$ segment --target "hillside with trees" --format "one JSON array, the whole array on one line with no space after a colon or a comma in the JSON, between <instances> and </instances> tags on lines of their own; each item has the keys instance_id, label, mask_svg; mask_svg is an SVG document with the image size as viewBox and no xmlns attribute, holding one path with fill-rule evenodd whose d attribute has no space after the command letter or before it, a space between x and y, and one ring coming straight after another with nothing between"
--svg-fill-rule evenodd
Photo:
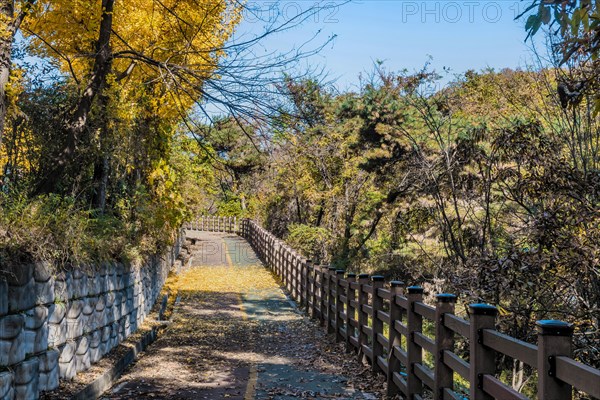
<instances>
[{"instance_id":1,"label":"hillside with trees","mask_svg":"<svg viewBox=\"0 0 600 400\"><path fill-rule=\"evenodd\" d=\"M253 43L230 44L244 5L225 1L148 0L118 1L3 1L0 10L6 28L0 41L0 127L1 139L0 244L3 261L52 260L60 268L93 260L116 259L133 262L170 244L181 224L197 215L214 214L254 218L316 263L423 284L431 293L460 293L462 303L486 301L501 308L503 332L533 342L531 325L539 319L562 319L576 324L576 358L600 368L600 184L599 17L595 2L534 2L524 15L528 35L536 35L543 26L550 27L550 63L522 69L467 71L449 79L426 66L420 71L390 71L378 63L355 90L340 90L316 76L285 76L280 65L305 56L293 53L288 61L274 60L264 68L236 58ZM219 101L226 111L207 122L204 103L216 91L224 95ZM279 73L268 86L264 80L266 68ZM515 377L523 366L514 364Z\"/></svg>"}]
</instances>

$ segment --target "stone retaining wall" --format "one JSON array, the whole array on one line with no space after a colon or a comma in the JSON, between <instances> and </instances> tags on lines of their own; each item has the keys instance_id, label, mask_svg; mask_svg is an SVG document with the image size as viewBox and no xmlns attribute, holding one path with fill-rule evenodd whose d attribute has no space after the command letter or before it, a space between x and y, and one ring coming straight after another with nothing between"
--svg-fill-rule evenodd
<instances>
[{"instance_id":1,"label":"stone retaining wall","mask_svg":"<svg viewBox=\"0 0 600 400\"><path fill-rule=\"evenodd\" d=\"M42 263L12 267L0 266L0 400L22 399L32 400L38 398L40 392L58 388L59 379L72 379L78 372L86 370L137 329L147 316L159 295L170 269L180 261L177 257L181 248L182 235L170 252L165 257L151 257L141 268L132 268L117 263L88 266L54 274L49 264Z\"/></svg>"}]
</instances>

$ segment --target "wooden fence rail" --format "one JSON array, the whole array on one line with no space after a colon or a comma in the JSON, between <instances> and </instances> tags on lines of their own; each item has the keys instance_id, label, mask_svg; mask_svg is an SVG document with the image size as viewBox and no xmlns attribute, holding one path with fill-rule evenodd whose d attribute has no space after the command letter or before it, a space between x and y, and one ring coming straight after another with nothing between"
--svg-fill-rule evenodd
<instances>
[{"instance_id":1,"label":"wooden fence rail","mask_svg":"<svg viewBox=\"0 0 600 400\"><path fill-rule=\"evenodd\" d=\"M183 228L189 230L213 232L238 233L240 226L238 217L209 216L201 216L192 221L184 223Z\"/></svg>"},{"instance_id":2,"label":"wooden fence rail","mask_svg":"<svg viewBox=\"0 0 600 400\"><path fill-rule=\"evenodd\" d=\"M387 378L389 394L400 394L409 399L432 397L436 399L494 399L507 400L528 398L497 378L496 356L500 354L519 360L538 371L537 398L544 400L572 399L574 388L590 397L600 398L600 371L571 359L572 325L561 321L547 320L537 321L538 346L515 339L495 330L498 308L488 304L470 304L469 309L469 321L454 315L456 296L451 294L437 294L435 307L423 303L423 287L407 286L401 281L385 282L382 276L357 275L330 267L315 265L253 221L245 219L239 223L239 234L248 240L265 264L279 276L289 292L311 317L317 320L340 342L344 342L347 350L356 352L358 358L369 363L374 373L383 373ZM455 351L455 337L463 336L469 346L467 360ZM459 387L454 377L458 375L468 382L468 388Z\"/></svg>"}]
</instances>

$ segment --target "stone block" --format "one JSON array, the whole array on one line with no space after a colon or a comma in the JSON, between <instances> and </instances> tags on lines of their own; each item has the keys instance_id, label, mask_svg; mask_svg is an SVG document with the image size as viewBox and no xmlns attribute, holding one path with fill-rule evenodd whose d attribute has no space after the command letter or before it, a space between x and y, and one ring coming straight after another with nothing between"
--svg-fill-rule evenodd
<instances>
[{"instance_id":1,"label":"stone block","mask_svg":"<svg viewBox=\"0 0 600 400\"><path fill-rule=\"evenodd\" d=\"M92 364L97 362L101 359L102 355L102 347L101 349L102 341L102 334L101 330L96 330L90 334L89 339L89 346L90 360Z\"/></svg>"},{"instance_id":2,"label":"stone block","mask_svg":"<svg viewBox=\"0 0 600 400\"><path fill-rule=\"evenodd\" d=\"M87 284L87 288L88 296L94 296L98 295L97 287L96 285L97 281L96 278L96 274L89 271L88 270Z\"/></svg>"},{"instance_id":3,"label":"stone block","mask_svg":"<svg viewBox=\"0 0 600 400\"><path fill-rule=\"evenodd\" d=\"M25 341L29 347L27 347L26 353L38 353L47 350L48 346L48 337L49 333L48 324L48 309L44 306L38 306L33 309L26 312L25 317L25 334L26 336Z\"/></svg>"},{"instance_id":4,"label":"stone block","mask_svg":"<svg viewBox=\"0 0 600 400\"><path fill-rule=\"evenodd\" d=\"M61 378L69 380L73 378L76 374L76 367L75 352L76 346L73 341L69 341L59 348L60 355L59 360L59 374Z\"/></svg>"},{"instance_id":5,"label":"stone block","mask_svg":"<svg viewBox=\"0 0 600 400\"><path fill-rule=\"evenodd\" d=\"M77 372L81 372L86 370L90 368L91 364L90 356L89 351L89 340L87 335L83 335L85 336L81 336L77 342L76 353L75 355L76 359L76 368Z\"/></svg>"},{"instance_id":6,"label":"stone block","mask_svg":"<svg viewBox=\"0 0 600 400\"><path fill-rule=\"evenodd\" d=\"M13 400L14 398L13 380L14 380L12 372L7 371L3 371L5 372L0 372L0 399L5 400Z\"/></svg>"},{"instance_id":7,"label":"stone block","mask_svg":"<svg viewBox=\"0 0 600 400\"><path fill-rule=\"evenodd\" d=\"M33 348L31 338L27 338L24 332L24 327L25 323L22 315L10 315L3 318L4 322L0 321L0 324L5 326L4 334L7 339L0 339L0 366L7 366L19 363L25 359L28 349ZM17 337L13 335L18 331ZM5 322L9 318L9 323Z\"/></svg>"},{"instance_id":8,"label":"stone block","mask_svg":"<svg viewBox=\"0 0 600 400\"><path fill-rule=\"evenodd\" d=\"M113 272L107 275L106 278L106 290L107 292L111 292L117 290L117 277L115 272L113 270Z\"/></svg>"},{"instance_id":9,"label":"stone block","mask_svg":"<svg viewBox=\"0 0 600 400\"><path fill-rule=\"evenodd\" d=\"M48 306L48 322L51 323L58 324L62 322L65 318L67 313L67 304L60 302L62 303L56 303L52 305Z\"/></svg>"},{"instance_id":10,"label":"stone block","mask_svg":"<svg viewBox=\"0 0 600 400\"><path fill-rule=\"evenodd\" d=\"M102 276L103 275L97 275L95 279L96 290L98 291L98 294L101 294L106 292L106 285L107 287L106 280L106 275Z\"/></svg>"},{"instance_id":11,"label":"stone block","mask_svg":"<svg viewBox=\"0 0 600 400\"><path fill-rule=\"evenodd\" d=\"M116 347L119 343L119 333L120 327L117 321L112 324L111 336L110 343L110 349L112 349Z\"/></svg>"},{"instance_id":12,"label":"stone block","mask_svg":"<svg viewBox=\"0 0 600 400\"><path fill-rule=\"evenodd\" d=\"M134 306L133 299L127 299L125 303L126 309L126 314L130 314L136 307Z\"/></svg>"},{"instance_id":13,"label":"stone block","mask_svg":"<svg viewBox=\"0 0 600 400\"><path fill-rule=\"evenodd\" d=\"M44 306L39 306L27 311L25 314L25 325L27 329L34 330L41 328L48 320L48 309Z\"/></svg>"},{"instance_id":14,"label":"stone block","mask_svg":"<svg viewBox=\"0 0 600 400\"><path fill-rule=\"evenodd\" d=\"M84 315L91 317L95 313L96 309L96 306L99 300L99 296L90 296L85 299L85 304L84 309L83 311Z\"/></svg>"},{"instance_id":15,"label":"stone block","mask_svg":"<svg viewBox=\"0 0 600 400\"><path fill-rule=\"evenodd\" d=\"M17 338L21 333L25 325L25 317L20 314L13 314L0 318L0 339L9 340Z\"/></svg>"},{"instance_id":16,"label":"stone block","mask_svg":"<svg viewBox=\"0 0 600 400\"><path fill-rule=\"evenodd\" d=\"M93 297L89 297L85 299L83 308L82 313L83 322L85 331L90 332L96 328L94 325L94 316L97 299Z\"/></svg>"},{"instance_id":17,"label":"stone block","mask_svg":"<svg viewBox=\"0 0 600 400\"><path fill-rule=\"evenodd\" d=\"M27 329L24 331L26 347L26 354L36 354L44 351L48 349L49 337L49 329L45 326L35 330L29 330Z\"/></svg>"},{"instance_id":18,"label":"stone block","mask_svg":"<svg viewBox=\"0 0 600 400\"><path fill-rule=\"evenodd\" d=\"M40 282L36 281L35 285L36 305L47 305L55 302L55 282L53 278L52 278L46 282Z\"/></svg>"},{"instance_id":19,"label":"stone block","mask_svg":"<svg viewBox=\"0 0 600 400\"><path fill-rule=\"evenodd\" d=\"M72 285L72 298L79 299L88 296L88 276L85 270L86 266L80 266L72 271L73 282Z\"/></svg>"},{"instance_id":20,"label":"stone block","mask_svg":"<svg viewBox=\"0 0 600 400\"><path fill-rule=\"evenodd\" d=\"M64 344L67 340L67 324L65 319L64 321L58 324L50 323L48 325L48 343L49 347L56 347Z\"/></svg>"},{"instance_id":21,"label":"stone block","mask_svg":"<svg viewBox=\"0 0 600 400\"><path fill-rule=\"evenodd\" d=\"M68 318L66 319L67 329L67 339L76 339L83 335L83 324L81 319L79 318L74 319Z\"/></svg>"},{"instance_id":22,"label":"stone block","mask_svg":"<svg viewBox=\"0 0 600 400\"><path fill-rule=\"evenodd\" d=\"M109 326L105 326L102 330L101 341L104 342L108 342L112 336L112 325L107 325Z\"/></svg>"},{"instance_id":23,"label":"stone block","mask_svg":"<svg viewBox=\"0 0 600 400\"><path fill-rule=\"evenodd\" d=\"M63 271L56 275L55 282L55 299L65 303L69 301L72 297L72 276L70 272Z\"/></svg>"},{"instance_id":24,"label":"stone block","mask_svg":"<svg viewBox=\"0 0 600 400\"><path fill-rule=\"evenodd\" d=\"M109 326L105 326L102 330L101 341L101 345L99 346L100 352L101 352L103 356L109 352L110 351L111 331L111 327Z\"/></svg>"},{"instance_id":25,"label":"stone block","mask_svg":"<svg viewBox=\"0 0 600 400\"><path fill-rule=\"evenodd\" d=\"M79 318L83 310L85 303L81 300L75 300L71 302L70 301L67 312L67 318L71 319L75 319Z\"/></svg>"},{"instance_id":26,"label":"stone block","mask_svg":"<svg viewBox=\"0 0 600 400\"><path fill-rule=\"evenodd\" d=\"M15 397L18 399L37 399L39 396L39 359L36 356L23 362L13 367L14 379Z\"/></svg>"},{"instance_id":27,"label":"stone block","mask_svg":"<svg viewBox=\"0 0 600 400\"><path fill-rule=\"evenodd\" d=\"M76 342L76 353L77 355L81 355L87 353L89 349L89 345L90 341L87 334L79 338Z\"/></svg>"},{"instance_id":28,"label":"stone block","mask_svg":"<svg viewBox=\"0 0 600 400\"><path fill-rule=\"evenodd\" d=\"M100 328L106 325L105 304L104 300L104 296L100 295L97 300L94 315L93 317L94 321L93 323L96 328Z\"/></svg>"},{"instance_id":29,"label":"stone block","mask_svg":"<svg viewBox=\"0 0 600 400\"><path fill-rule=\"evenodd\" d=\"M65 343L67 339L67 332L66 307L64 303L59 303L48 306L48 345L51 347L56 347Z\"/></svg>"},{"instance_id":30,"label":"stone block","mask_svg":"<svg viewBox=\"0 0 600 400\"><path fill-rule=\"evenodd\" d=\"M36 353L43 352L49 348L48 341L49 330L47 328L47 324L41 328L37 330L34 340L33 352Z\"/></svg>"},{"instance_id":31,"label":"stone block","mask_svg":"<svg viewBox=\"0 0 600 400\"><path fill-rule=\"evenodd\" d=\"M0 279L0 318L8 313L8 284L4 279Z\"/></svg>"},{"instance_id":32,"label":"stone block","mask_svg":"<svg viewBox=\"0 0 600 400\"><path fill-rule=\"evenodd\" d=\"M15 313L33 308L36 303L36 296L34 295L35 291L35 281L32 275L29 280L22 285L17 286L8 281L9 286L8 293L9 302L8 303L10 313Z\"/></svg>"},{"instance_id":33,"label":"stone block","mask_svg":"<svg viewBox=\"0 0 600 400\"><path fill-rule=\"evenodd\" d=\"M129 287L133 284L133 280L132 269L130 266L125 266L124 269L122 279L123 284L123 288L125 289Z\"/></svg>"},{"instance_id":34,"label":"stone block","mask_svg":"<svg viewBox=\"0 0 600 400\"><path fill-rule=\"evenodd\" d=\"M117 321L121 318L122 314L122 296L121 292L115 292L115 299L114 304L112 308L113 314L113 318L116 322Z\"/></svg>"},{"instance_id":35,"label":"stone block","mask_svg":"<svg viewBox=\"0 0 600 400\"><path fill-rule=\"evenodd\" d=\"M105 304L107 308L113 306L115 302L116 295L114 291L112 291L105 294Z\"/></svg>"},{"instance_id":36,"label":"stone block","mask_svg":"<svg viewBox=\"0 0 600 400\"><path fill-rule=\"evenodd\" d=\"M49 262L45 261L41 261L34 264L33 274L35 281L40 283L47 282L51 279L54 271L54 266Z\"/></svg>"},{"instance_id":37,"label":"stone block","mask_svg":"<svg viewBox=\"0 0 600 400\"><path fill-rule=\"evenodd\" d=\"M59 385L59 362L58 364L59 354L58 350L49 350L38 357L40 361L39 390L42 391L50 391L56 389Z\"/></svg>"},{"instance_id":38,"label":"stone block","mask_svg":"<svg viewBox=\"0 0 600 400\"><path fill-rule=\"evenodd\" d=\"M55 369L58 365L60 354L59 350L55 349L50 349L45 352L41 353L38 357L40 366L40 372L49 372Z\"/></svg>"},{"instance_id":39,"label":"stone block","mask_svg":"<svg viewBox=\"0 0 600 400\"><path fill-rule=\"evenodd\" d=\"M128 320L128 318L126 317L124 317L119 320L119 343L123 341L127 338L126 329L126 324Z\"/></svg>"},{"instance_id":40,"label":"stone block","mask_svg":"<svg viewBox=\"0 0 600 400\"><path fill-rule=\"evenodd\" d=\"M132 301L134 298L134 287L132 286L130 286L125 289L125 296L127 299Z\"/></svg>"},{"instance_id":41,"label":"stone block","mask_svg":"<svg viewBox=\"0 0 600 400\"><path fill-rule=\"evenodd\" d=\"M125 268L123 264L119 263L118 262L115 266L116 278L116 290L121 290L125 288L124 276L125 274Z\"/></svg>"},{"instance_id":42,"label":"stone block","mask_svg":"<svg viewBox=\"0 0 600 400\"><path fill-rule=\"evenodd\" d=\"M34 264L16 264L14 265L3 265L0 271L0 277L7 281L9 286L23 286L29 283L29 281L33 279Z\"/></svg>"}]
</instances>

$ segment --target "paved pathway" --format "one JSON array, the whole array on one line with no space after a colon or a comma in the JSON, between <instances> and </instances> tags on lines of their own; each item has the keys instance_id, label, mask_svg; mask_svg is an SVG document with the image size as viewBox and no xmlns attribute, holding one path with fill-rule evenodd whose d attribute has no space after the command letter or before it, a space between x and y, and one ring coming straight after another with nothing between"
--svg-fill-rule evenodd
<instances>
[{"instance_id":1,"label":"paved pathway","mask_svg":"<svg viewBox=\"0 0 600 400\"><path fill-rule=\"evenodd\" d=\"M105 395L105 399L161 398L168 399L309 399L343 398L348 399L377 399L374 395L354 390L352 382L341 374L343 367L316 343L324 340L321 329L297 311L288 300L271 274L263 267L246 241L234 235L191 232L188 236L194 240L191 269L180 276L178 285L182 299L171 326L133 367L125 374L114 388Z\"/></svg>"}]
</instances>

